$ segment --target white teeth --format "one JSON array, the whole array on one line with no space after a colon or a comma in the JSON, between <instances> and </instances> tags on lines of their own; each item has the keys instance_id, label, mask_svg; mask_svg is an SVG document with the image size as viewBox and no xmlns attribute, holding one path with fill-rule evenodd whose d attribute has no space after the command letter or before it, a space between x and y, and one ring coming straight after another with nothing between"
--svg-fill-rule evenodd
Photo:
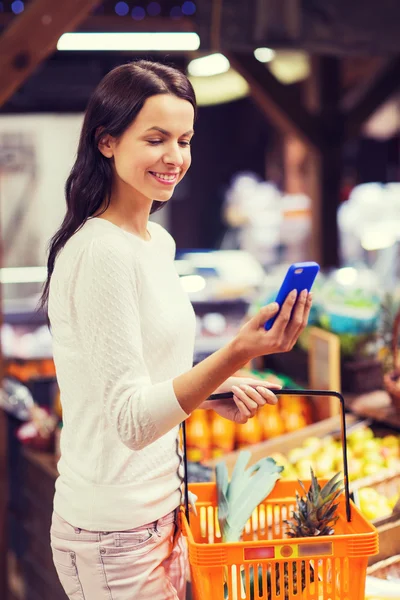
<instances>
[{"instance_id":1,"label":"white teeth","mask_svg":"<svg viewBox=\"0 0 400 600\"><path fill-rule=\"evenodd\" d=\"M156 177L169 181L174 181L176 178L177 174L169 175L158 173L153 173Z\"/></svg>"}]
</instances>

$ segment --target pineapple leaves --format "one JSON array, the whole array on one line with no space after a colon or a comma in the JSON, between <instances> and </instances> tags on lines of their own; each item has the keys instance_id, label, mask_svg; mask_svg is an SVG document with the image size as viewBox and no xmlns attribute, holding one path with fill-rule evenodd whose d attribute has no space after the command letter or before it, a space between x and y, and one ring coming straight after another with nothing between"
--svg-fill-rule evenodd
<instances>
[{"instance_id":1,"label":"pineapple leaves","mask_svg":"<svg viewBox=\"0 0 400 600\"><path fill-rule=\"evenodd\" d=\"M216 478L218 493L218 511L219 523L223 542L236 542L240 540L244 527L255 509L271 492L283 469L272 458L264 458L251 467L246 468L252 454L247 450L240 453L235 465L230 483L228 485L226 464L222 462L216 465Z\"/></svg>"},{"instance_id":2,"label":"pineapple leaves","mask_svg":"<svg viewBox=\"0 0 400 600\"><path fill-rule=\"evenodd\" d=\"M228 485L228 473L227 469L226 464L221 462L216 465L216 482L218 501L218 516L221 532L225 526L226 521L229 511L228 501L227 497Z\"/></svg>"},{"instance_id":3,"label":"pineapple leaves","mask_svg":"<svg viewBox=\"0 0 400 600\"><path fill-rule=\"evenodd\" d=\"M333 527L338 520L337 511L339 504L335 502L343 492L343 482L340 474L336 474L322 489L311 468L311 482L309 490L307 492L304 485L300 480L299 482L300 486L304 493L303 498L296 492L296 510L293 512L292 519L285 521L288 526L287 535L292 538L299 537L309 537L331 535L334 533Z\"/></svg>"}]
</instances>

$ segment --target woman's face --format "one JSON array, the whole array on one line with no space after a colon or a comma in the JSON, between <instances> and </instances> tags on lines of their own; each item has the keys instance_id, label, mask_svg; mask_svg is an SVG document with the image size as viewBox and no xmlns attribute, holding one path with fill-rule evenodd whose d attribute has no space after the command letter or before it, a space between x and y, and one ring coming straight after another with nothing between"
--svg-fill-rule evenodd
<instances>
[{"instance_id":1,"label":"woman's face","mask_svg":"<svg viewBox=\"0 0 400 600\"><path fill-rule=\"evenodd\" d=\"M99 148L102 154L113 159L117 187L129 187L134 191L151 200L166 201L170 199L177 183L183 178L190 166L191 160L190 142L193 135L194 109L190 102L169 94L160 94L147 99L137 117L124 133L117 139L107 135L100 141Z\"/></svg>"}]
</instances>

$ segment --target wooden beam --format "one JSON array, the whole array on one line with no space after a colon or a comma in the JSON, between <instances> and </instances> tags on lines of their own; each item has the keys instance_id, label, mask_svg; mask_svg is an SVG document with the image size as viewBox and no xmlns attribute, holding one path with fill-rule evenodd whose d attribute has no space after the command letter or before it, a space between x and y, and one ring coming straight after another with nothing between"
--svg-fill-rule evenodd
<instances>
[{"instance_id":1,"label":"wooden beam","mask_svg":"<svg viewBox=\"0 0 400 600\"><path fill-rule=\"evenodd\" d=\"M311 77L307 83L307 92L306 105L318 115L321 133L324 137L324 143L321 147L320 152L311 151L308 156L306 181L308 193L312 200L313 240L312 245L312 253L323 267L333 267L338 266L338 244L337 211L339 205L342 174L342 151L344 135L343 118L340 109L341 77L341 64L339 58L326 56L322 57L313 57Z\"/></svg>"},{"instance_id":2,"label":"wooden beam","mask_svg":"<svg viewBox=\"0 0 400 600\"><path fill-rule=\"evenodd\" d=\"M270 121L286 134L296 135L308 145L318 149L323 146L323 137L319 130L318 119L307 111L301 104L292 90L279 82L272 74L265 65L258 61L251 53L231 52L223 50L230 61L233 68L237 70L246 80L249 84L252 96L260 108Z\"/></svg>"},{"instance_id":3,"label":"wooden beam","mask_svg":"<svg viewBox=\"0 0 400 600\"><path fill-rule=\"evenodd\" d=\"M24 81L44 59L56 49L58 39L64 32L73 30L84 20L93 8L100 4L102 0L69 0L65 2L56 2L52 0L35 0L28 4L26 10L12 21L0 38L0 106L6 102Z\"/></svg>"},{"instance_id":4,"label":"wooden beam","mask_svg":"<svg viewBox=\"0 0 400 600\"><path fill-rule=\"evenodd\" d=\"M389 60L376 72L371 75L370 79L358 86L355 90L351 90L343 99L341 104L342 110L346 116L346 138L352 138L358 136L363 125L374 112L400 88L400 55Z\"/></svg>"}]
</instances>

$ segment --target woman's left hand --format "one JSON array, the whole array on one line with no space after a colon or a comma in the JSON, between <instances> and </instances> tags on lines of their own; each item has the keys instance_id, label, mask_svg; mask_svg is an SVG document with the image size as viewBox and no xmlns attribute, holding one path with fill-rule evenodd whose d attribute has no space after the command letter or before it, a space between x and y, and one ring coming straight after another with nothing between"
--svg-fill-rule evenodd
<instances>
[{"instance_id":1,"label":"woman's left hand","mask_svg":"<svg viewBox=\"0 0 400 600\"><path fill-rule=\"evenodd\" d=\"M270 390L279 390L282 386L268 381L245 377L230 377L214 392L217 393L233 392L233 399L224 399L204 402L199 408L212 409L220 415L225 418L240 424L246 423L248 419L254 417L260 407L269 404L275 405L278 400L275 394Z\"/></svg>"}]
</instances>

